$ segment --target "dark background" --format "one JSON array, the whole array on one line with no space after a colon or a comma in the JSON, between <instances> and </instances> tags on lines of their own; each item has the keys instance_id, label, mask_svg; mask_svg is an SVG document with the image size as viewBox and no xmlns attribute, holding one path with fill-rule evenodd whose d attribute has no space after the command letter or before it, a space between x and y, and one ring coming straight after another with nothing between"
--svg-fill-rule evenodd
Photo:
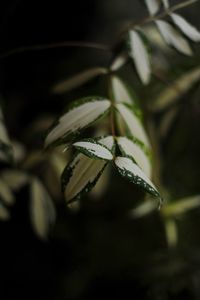
<instances>
[{"instance_id":1,"label":"dark background","mask_svg":"<svg viewBox=\"0 0 200 300\"><path fill-rule=\"evenodd\" d=\"M18 194L18 204L13 209L11 222L0 224L1 274L0 288L2 299L95 299L109 298L124 299L130 297L134 299L200 299L200 266L199 211L188 217L180 229L181 241L179 248L172 252L167 250L163 225L156 212L146 219L135 221L127 218L127 212L142 195L137 189L132 193L130 187L114 177L109 191L101 203L94 204L86 201L78 215L68 212L62 204L58 207L59 220L48 242L42 242L33 234L27 214L28 209L26 188ZM69 1L16 1L2 0L0 4L0 55L18 47L66 41L92 41L111 45L116 39L121 28L130 20L138 20L146 15L145 6L138 0L109 1L103 0ZM106 66L110 59L110 54L97 50L68 48L24 52L0 59L0 82L1 92L4 98L3 106L10 135L26 143L31 148L37 141L30 140L29 129L33 121L41 116L59 114L67 102L71 100L72 94L61 97L52 96L50 89L54 83L89 66L101 65ZM172 172L179 180L173 189L182 188L180 195L199 192L199 168L195 168L200 147L185 148L186 144L199 134L199 112L194 102L189 111L187 104L182 106L182 117L178 123L178 130L171 133L173 143L182 131L184 125L188 130L182 138L182 162L179 149L175 153L175 158L167 151L168 163L172 165L178 156L180 160ZM199 22L199 4L184 12L197 26ZM179 175L182 171L181 166L183 162L191 168L192 184L187 185L187 180ZM90 87L80 90L80 94L86 94ZM175 180L172 182L169 174L172 190ZM195 155L188 160L195 150ZM167 168L167 175L171 169Z\"/></svg>"}]
</instances>

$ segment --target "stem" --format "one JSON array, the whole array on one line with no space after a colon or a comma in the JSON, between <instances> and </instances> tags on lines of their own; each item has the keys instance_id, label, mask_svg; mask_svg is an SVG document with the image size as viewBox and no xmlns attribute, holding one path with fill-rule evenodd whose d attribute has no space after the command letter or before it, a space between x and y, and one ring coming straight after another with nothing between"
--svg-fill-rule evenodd
<instances>
[{"instance_id":1,"label":"stem","mask_svg":"<svg viewBox=\"0 0 200 300\"><path fill-rule=\"evenodd\" d=\"M138 22L132 22L125 28L123 32L124 34L128 32L130 30L135 28L139 26L145 25L154 21L161 19L178 10L191 5L192 4L198 1L199 0L188 0L173 6L168 9L165 9L165 11L157 15L148 17Z\"/></svg>"},{"instance_id":2,"label":"stem","mask_svg":"<svg viewBox=\"0 0 200 300\"><path fill-rule=\"evenodd\" d=\"M1 54L0 55L0 59L6 58L13 55L18 54L25 53L23 52L38 51L51 49L62 48L87 48L104 51L111 52L111 48L109 46L101 44L89 42L74 41L64 41L66 42L62 42L51 44L46 44L29 46L25 46L18 48L13 49Z\"/></svg>"}]
</instances>

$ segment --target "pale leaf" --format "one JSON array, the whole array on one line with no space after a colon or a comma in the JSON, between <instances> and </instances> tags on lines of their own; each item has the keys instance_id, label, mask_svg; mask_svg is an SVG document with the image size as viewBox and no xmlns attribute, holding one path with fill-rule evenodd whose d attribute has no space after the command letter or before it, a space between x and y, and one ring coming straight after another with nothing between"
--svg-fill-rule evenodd
<instances>
[{"instance_id":1,"label":"pale leaf","mask_svg":"<svg viewBox=\"0 0 200 300\"><path fill-rule=\"evenodd\" d=\"M157 13L160 7L160 0L145 0L146 5L151 16L152 14L152 16L155 15Z\"/></svg>"},{"instance_id":2,"label":"pale leaf","mask_svg":"<svg viewBox=\"0 0 200 300\"><path fill-rule=\"evenodd\" d=\"M181 16L177 14L173 13L170 16L174 22L185 35L190 39L195 42L200 42L200 33L197 29Z\"/></svg>"},{"instance_id":3,"label":"pale leaf","mask_svg":"<svg viewBox=\"0 0 200 300\"><path fill-rule=\"evenodd\" d=\"M73 144L73 145L77 150L90 157L91 158L97 158L107 160L112 160L113 158L112 152L104 146L98 143L94 140L86 140L84 141L80 141Z\"/></svg>"},{"instance_id":4,"label":"pale leaf","mask_svg":"<svg viewBox=\"0 0 200 300\"><path fill-rule=\"evenodd\" d=\"M124 156L131 156L138 165L150 179L151 176L152 170L152 168L149 157L147 155L139 144L125 137L118 137L117 140L118 145Z\"/></svg>"},{"instance_id":5,"label":"pale leaf","mask_svg":"<svg viewBox=\"0 0 200 300\"><path fill-rule=\"evenodd\" d=\"M138 32L133 30L129 32L129 45L130 49L129 51L130 55L132 58L136 67L136 69L140 78L143 83L144 84L148 84L150 80L151 70L150 61L148 51L145 44L144 43L142 38Z\"/></svg>"},{"instance_id":6,"label":"pale leaf","mask_svg":"<svg viewBox=\"0 0 200 300\"><path fill-rule=\"evenodd\" d=\"M192 55L192 51L190 46L187 40L171 25L165 21L161 20L157 20L156 23L163 38L166 42L169 45L174 47L175 49L184 54L190 56Z\"/></svg>"},{"instance_id":7,"label":"pale leaf","mask_svg":"<svg viewBox=\"0 0 200 300\"><path fill-rule=\"evenodd\" d=\"M144 190L153 195L157 197L159 197L159 193L156 188L151 181L143 172L132 160L132 159L125 157L117 157L115 160L115 164L120 174L127 179L133 183L139 186Z\"/></svg>"},{"instance_id":8,"label":"pale leaf","mask_svg":"<svg viewBox=\"0 0 200 300\"><path fill-rule=\"evenodd\" d=\"M71 135L77 133L86 128L92 124L101 117L107 112L108 112L111 105L111 103L109 100L97 97L91 97L80 100L74 104L76 106L68 110L64 115L60 117L57 124L51 130L47 136L45 142L45 146L49 146L49 145L57 142L60 140L62 141L67 139Z\"/></svg>"},{"instance_id":9,"label":"pale leaf","mask_svg":"<svg viewBox=\"0 0 200 300\"><path fill-rule=\"evenodd\" d=\"M33 228L35 232L39 237L43 239L47 238L48 233L51 225L55 222L55 209L52 201L48 193L43 185L38 179L34 178L33 178L31 182L30 191L31 192L30 197L30 215Z\"/></svg>"}]
</instances>

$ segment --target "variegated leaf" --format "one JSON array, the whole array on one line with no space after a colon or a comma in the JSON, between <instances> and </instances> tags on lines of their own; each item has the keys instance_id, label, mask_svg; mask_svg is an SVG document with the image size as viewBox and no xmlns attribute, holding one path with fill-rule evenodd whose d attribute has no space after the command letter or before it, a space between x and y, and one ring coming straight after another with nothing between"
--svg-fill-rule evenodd
<instances>
[{"instance_id":1,"label":"variegated leaf","mask_svg":"<svg viewBox=\"0 0 200 300\"><path fill-rule=\"evenodd\" d=\"M132 159L125 157L116 157L115 162L115 164L120 174L127 179L133 183L139 186L144 190L153 195L157 197L160 197L159 193L156 188L151 181L135 163L134 163Z\"/></svg>"},{"instance_id":2,"label":"variegated leaf","mask_svg":"<svg viewBox=\"0 0 200 300\"><path fill-rule=\"evenodd\" d=\"M114 74L111 78L111 87L113 99L114 99L116 103L124 103L133 104L134 97L131 94L128 88L124 82L117 76L114 76Z\"/></svg>"},{"instance_id":3,"label":"variegated leaf","mask_svg":"<svg viewBox=\"0 0 200 300\"><path fill-rule=\"evenodd\" d=\"M123 119L129 130L131 135L141 141L145 146L149 148L150 144L142 123L138 117L129 107L124 104L117 104L116 107L119 113Z\"/></svg>"},{"instance_id":4,"label":"variegated leaf","mask_svg":"<svg viewBox=\"0 0 200 300\"><path fill-rule=\"evenodd\" d=\"M74 107L70 109L61 117L59 119L57 123L51 130L47 136L45 142L46 147L57 142L63 143L61 142L65 140L74 134L78 134L82 130L86 128L92 124L108 112L111 105L110 101L106 99L97 97L89 97L78 101L74 103Z\"/></svg>"},{"instance_id":5,"label":"variegated leaf","mask_svg":"<svg viewBox=\"0 0 200 300\"><path fill-rule=\"evenodd\" d=\"M184 54L190 56L192 55L192 51L190 46L186 39L171 25L165 21L161 20L157 20L156 23L161 34L163 38L167 44L174 47L175 49Z\"/></svg>"},{"instance_id":6,"label":"variegated leaf","mask_svg":"<svg viewBox=\"0 0 200 300\"><path fill-rule=\"evenodd\" d=\"M103 68L97 67L96 68L92 68L81 72L59 83L54 86L52 91L57 94L61 94L69 91L73 89L81 86L91 80L100 75L103 75L107 73L107 70Z\"/></svg>"},{"instance_id":7,"label":"variegated leaf","mask_svg":"<svg viewBox=\"0 0 200 300\"><path fill-rule=\"evenodd\" d=\"M190 39L195 42L200 42L200 33L197 29L181 16L177 14L173 13L170 15L173 21L186 36Z\"/></svg>"},{"instance_id":8,"label":"variegated leaf","mask_svg":"<svg viewBox=\"0 0 200 300\"><path fill-rule=\"evenodd\" d=\"M160 0L145 0L145 3L147 7L150 14L151 15L153 16L154 15L157 13L160 7Z\"/></svg>"},{"instance_id":9,"label":"variegated leaf","mask_svg":"<svg viewBox=\"0 0 200 300\"><path fill-rule=\"evenodd\" d=\"M43 239L47 237L50 227L55 221L55 217L56 215L54 206L52 201L48 193L43 185L37 178L33 178L31 182L30 189L30 216L32 225L35 232L39 237Z\"/></svg>"},{"instance_id":10,"label":"variegated leaf","mask_svg":"<svg viewBox=\"0 0 200 300\"><path fill-rule=\"evenodd\" d=\"M133 30L129 32L129 53L134 62L137 71L140 78L143 83L144 84L148 84L150 80L151 70L149 54L145 44L139 32Z\"/></svg>"},{"instance_id":11,"label":"variegated leaf","mask_svg":"<svg viewBox=\"0 0 200 300\"><path fill-rule=\"evenodd\" d=\"M90 139L91 140L85 140L74 143L73 145L77 150L81 152L87 156L91 158L95 158L107 160L111 160L113 159L113 155L111 151L107 148L94 140Z\"/></svg>"},{"instance_id":12,"label":"variegated leaf","mask_svg":"<svg viewBox=\"0 0 200 300\"><path fill-rule=\"evenodd\" d=\"M146 153L145 152L141 145L135 141L129 139L125 137L118 137L117 139L117 143L121 151L124 156L129 156L133 158L134 160L143 171L150 179L152 171L152 166L150 160L150 159Z\"/></svg>"},{"instance_id":13,"label":"variegated leaf","mask_svg":"<svg viewBox=\"0 0 200 300\"><path fill-rule=\"evenodd\" d=\"M88 192L94 187L102 173L107 164L107 161L101 160L95 160L88 157L82 154L78 154L66 168L63 173L62 178L64 192L67 202L70 202L78 198L83 194ZM112 152L114 148L114 140L112 136L108 136L98 140L98 143L103 145L109 149Z\"/></svg>"}]
</instances>

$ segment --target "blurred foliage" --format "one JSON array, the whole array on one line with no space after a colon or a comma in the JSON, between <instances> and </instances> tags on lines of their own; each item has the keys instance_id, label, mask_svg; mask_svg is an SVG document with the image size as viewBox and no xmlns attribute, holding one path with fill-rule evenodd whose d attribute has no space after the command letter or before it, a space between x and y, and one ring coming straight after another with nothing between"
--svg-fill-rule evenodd
<instances>
[{"instance_id":1,"label":"blurred foliage","mask_svg":"<svg viewBox=\"0 0 200 300\"><path fill-rule=\"evenodd\" d=\"M140 204L145 195L138 188L134 187L111 172L108 186L100 198L92 194L81 200L80 207L67 208L61 196L57 182L45 160L38 165L34 163L34 168L30 156L24 166L45 182L56 199L57 221L47 241L40 240L32 229L28 215L29 190L27 186L16 192L17 203L11 208L11 218L9 222L0 222L1 242L2 299L12 299L17 297L21 299L100 299L107 297L118 299L129 298L157 300L180 299L200 299L200 238L198 229L200 225L200 211L198 207L175 217L178 234L178 243L176 247L169 248L166 237L166 229L163 220L162 210L153 209L151 213L141 218L134 218L132 213ZM53 95L51 91L54 84L87 68L99 66L103 67L107 66L111 58L109 53L88 49L52 49L39 52L22 53L1 60L0 77L2 95L4 100L2 104L10 137L25 145L26 151L34 155L43 148L44 133L52 121L71 100L98 92L105 96L105 79L99 77L79 88L61 96ZM154 100L162 90L169 86L176 89L173 84L180 76L200 65L199 46L195 46L195 56L189 59L178 55L173 50L164 57L158 52L160 59L156 66L151 84L144 88L139 81L130 64L126 64L120 71L120 75L131 85L139 96L142 106L149 108L146 112L156 130L156 136L160 143L158 153L161 158L162 183L167 188L170 200L180 199L200 193L199 175L200 155L199 127L200 123L200 94L199 81L173 104L161 111L152 113ZM24 1L11 0L0 2L1 18L1 53L19 46L69 40L93 40L112 44L119 31L127 21L143 18L146 12L142 3L138 1L83 1L68 2L66 7L59 1L52 4L46 1ZM199 3L182 11L197 27L199 24ZM176 111L164 134L160 129L167 114ZM8 165L2 165L3 170Z\"/></svg>"}]
</instances>

